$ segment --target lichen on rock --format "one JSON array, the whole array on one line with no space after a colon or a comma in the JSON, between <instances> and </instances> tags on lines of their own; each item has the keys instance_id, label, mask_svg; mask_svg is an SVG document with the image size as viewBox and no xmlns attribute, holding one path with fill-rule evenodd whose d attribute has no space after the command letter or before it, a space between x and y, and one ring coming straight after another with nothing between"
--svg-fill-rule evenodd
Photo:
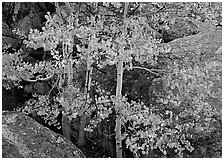
<instances>
[{"instance_id":1,"label":"lichen on rock","mask_svg":"<svg viewBox=\"0 0 224 160\"><path fill-rule=\"evenodd\" d=\"M55 133L49 129L41 125L31 118L21 113L15 112L3 112L2 121L3 121L2 128L2 157L5 158L85 158L84 154L73 144L61 135Z\"/></svg>"}]
</instances>

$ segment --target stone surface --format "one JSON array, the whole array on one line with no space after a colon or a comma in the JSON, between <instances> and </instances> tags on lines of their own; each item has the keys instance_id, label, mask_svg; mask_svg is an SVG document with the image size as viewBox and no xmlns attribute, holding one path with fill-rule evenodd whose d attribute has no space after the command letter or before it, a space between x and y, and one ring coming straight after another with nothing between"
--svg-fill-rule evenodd
<instances>
[{"instance_id":1,"label":"stone surface","mask_svg":"<svg viewBox=\"0 0 224 160\"><path fill-rule=\"evenodd\" d=\"M165 31L164 30L163 36L164 42L169 42L175 39L184 37L192 35L196 35L194 34L198 33L198 29L196 25L195 26L192 22L179 18L177 18L177 19L174 24L175 25L171 25L169 29Z\"/></svg>"},{"instance_id":2,"label":"stone surface","mask_svg":"<svg viewBox=\"0 0 224 160\"><path fill-rule=\"evenodd\" d=\"M178 58L181 57L191 54L191 55L196 53L194 52L198 52L200 51L202 55L212 56L212 53L215 53L218 48L222 45L222 31L220 30L217 30L209 32L206 33L189 36L183 38L179 38L172 41L168 43L163 43L159 46L164 47L171 47L171 49L168 54L168 55L173 57L178 55ZM202 60L206 60L208 59L204 59Z\"/></svg>"},{"instance_id":3,"label":"stone surface","mask_svg":"<svg viewBox=\"0 0 224 160\"><path fill-rule=\"evenodd\" d=\"M17 101L17 100L14 88L7 90L3 87L2 88L2 110L8 110L12 111L15 107L16 109Z\"/></svg>"},{"instance_id":4,"label":"stone surface","mask_svg":"<svg viewBox=\"0 0 224 160\"><path fill-rule=\"evenodd\" d=\"M28 15L22 19L18 21L16 26L15 28L19 29L21 33L25 34L26 36L30 31L30 29L40 29L42 25L42 19L40 15L36 14L31 14L29 15Z\"/></svg>"},{"instance_id":5,"label":"stone surface","mask_svg":"<svg viewBox=\"0 0 224 160\"><path fill-rule=\"evenodd\" d=\"M208 70L208 77L207 75L204 81L212 81L212 92L214 92L215 97L207 97L206 101L212 106L220 111L222 107L222 101L221 92L222 88L221 75L222 69L220 65L222 60L222 30L214 30L212 31L196 35L194 35L183 38L176 39L168 43L164 43L160 44L160 48L170 48L168 52L161 51L161 57L166 59L166 64L163 64L163 66L170 66L174 63L178 63L182 67L187 64L191 65L196 63L200 69L204 69ZM209 63L210 65L216 67L209 67ZM165 70L168 67L164 67Z\"/></svg>"},{"instance_id":6,"label":"stone surface","mask_svg":"<svg viewBox=\"0 0 224 160\"><path fill-rule=\"evenodd\" d=\"M43 95L49 94L48 93L50 90L51 89L48 83L43 81L39 82L31 83L27 85L24 87L24 91L27 93L35 93Z\"/></svg>"},{"instance_id":7,"label":"stone surface","mask_svg":"<svg viewBox=\"0 0 224 160\"><path fill-rule=\"evenodd\" d=\"M62 136L53 132L47 128L41 125L31 118L20 113L16 112L3 112L2 119L2 157L5 158L84 158L85 156L76 146Z\"/></svg>"},{"instance_id":8,"label":"stone surface","mask_svg":"<svg viewBox=\"0 0 224 160\"><path fill-rule=\"evenodd\" d=\"M5 23L3 21L2 26L2 47L7 47L7 46L11 47L15 49L19 46L19 41L16 37L14 33L11 31L10 32L9 26Z\"/></svg>"}]
</instances>

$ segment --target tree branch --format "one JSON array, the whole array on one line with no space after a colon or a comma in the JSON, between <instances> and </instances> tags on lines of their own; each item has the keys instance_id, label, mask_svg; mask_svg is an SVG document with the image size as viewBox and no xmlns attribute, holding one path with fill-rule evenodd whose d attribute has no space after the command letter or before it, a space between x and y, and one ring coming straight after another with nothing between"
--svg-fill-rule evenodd
<instances>
[{"instance_id":1,"label":"tree branch","mask_svg":"<svg viewBox=\"0 0 224 160\"><path fill-rule=\"evenodd\" d=\"M148 69L143 67L138 66L134 66L134 67L131 68L134 69L140 69L145 70L153 74L160 75L157 73L153 71L164 71L165 73L165 70L152 69Z\"/></svg>"}]
</instances>

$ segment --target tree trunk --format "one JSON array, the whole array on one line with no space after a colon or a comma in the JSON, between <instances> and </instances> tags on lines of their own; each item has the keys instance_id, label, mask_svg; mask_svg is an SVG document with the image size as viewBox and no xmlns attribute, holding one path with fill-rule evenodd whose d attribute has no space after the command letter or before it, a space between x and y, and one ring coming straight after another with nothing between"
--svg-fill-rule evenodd
<instances>
[{"instance_id":1,"label":"tree trunk","mask_svg":"<svg viewBox=\"0 0 224 160\"><path fill-rule=\"evenodd\" d=\"M62 114L62 128L63 136L67 139L71 141L71 136L70 138L71 133L70 122L66 115L63 113Z\"/></svg>"},{"instance_id":2,"label":"tree trunk","mask_svg":"<svg viewBox=\"0 0 224 160\"><path fill-rule=\"evenodd\" d=\"M70 91L72 87L73 83L73 74L72 59L69 59L68 55L69 51L68 44L67 46L64 42L63 44L63 56L66 60L67 58L67 63L66 70L67 70L66 72L68 77L67 86L68 91ZM71 141L71 127L70 129L71 125L70 121L67 117L65 112L64 114L62 111L62 128L63 136L67 138L67 139ZM72 98L71 96L73 95L69 95L68 97L69 101L70 102ZM65 107L67 106L62 106Z\"/></svg>"},{"instance_id":3,"label":"tree trunk","mask_svg":"<svg viewBox=\"0 0 224 160\"><path fill-rule=\"evenodd\" d=\"M80 124L79 135L78 146L81 147L85 145L86 144L85 133L84 129L86 126L88 116L84 113L81 117Z\"/></svg>"},{"instance_id":4,"label":"tree trunk","mask_svg":"<svg viewBox=\"0 0 224 160\"><path fill-rule=\"evenodd\" d=\"M115 133L116 135L116 158L122 158L122 144L121 129L121 119L119 114L116 119Z\"/></svg>"},{"instance_id":5,"label":"tree trunk","mask_svg":"<svg viewBox=\"0 0 224 160\"><path fill-rule=\"evenodd\" d=\"M118 63L117 68L117 79L116 96L117 102L115 106L117 116L116 119L115 131L116 145L116 158L122 158L122 145L121 128L121 120L120 113L121 105L122 95L121 93L122 89L123 73L123 62L121 59Z\"/></svg>"},{"instance_id":6,"label":"tree trunk","mask_svg":"<svg viewBox=\"0 0 224 160\"><path fill-rule=\"evenodd\" d=\"M89 65L87 61L87 65L86 82L85 87L86 91L85 89L86 97L86 101L85 105L87 106L83 106L84 108L84 109L83 113L81 117L80 124L79 135L78 146L82 147L83 146L86 144L85 133L84 129L85 129L87 123L88 117L88 116L85 112L88 108L89 103L90 99L90 92L91 86L92 74L93 68L92 68L90 63Z\"/></svg>"},{"instance_id":7,"label":"tree trunk","mask_svg":"<svg viewBox=\"0 0 224 160\"><path fill-rule=\"evenodd\" d=\"M115 105L116 115L117 116L116 119L115 131L116 145L116 158L122 158L122 143L121 126L121 114L120 112L122 108L122 91L123 73L123 59L122 54L124 54L124 49L125 45L123 45L119 55L119 60L117 66L117 82L116 93L116 97L117 101ZM126 19L128 8L129 3L127 2L125 2L124 14L123 18L124 22L124 28L123 33L122 35L124 39L127 31L127 26Z\"/></svg>"}]
</instances>

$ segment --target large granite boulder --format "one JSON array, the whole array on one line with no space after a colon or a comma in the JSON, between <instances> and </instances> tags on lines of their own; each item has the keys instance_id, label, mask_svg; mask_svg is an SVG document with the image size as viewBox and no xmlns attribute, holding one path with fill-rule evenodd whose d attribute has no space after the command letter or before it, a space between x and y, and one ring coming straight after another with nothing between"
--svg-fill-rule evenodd
<instances>
[{"instance_id":1,"label":"large granite boulder","mask_svg":"<svg viewBox=\"0 0 224 160\"><path fill-rule=\"evenodd\" d=\"M30 31L30 29L40 29L42 26L42 16L37 14L31 14L24 17L24 18L18 21L15 27L17 29L23 34L28 35Z\"/></svg>"},{"instance_id":2,"label":"large granite boulder","mask_svg":"<svg viewBox=\"0 0 224 160\"><path fill-rule=\"evenodd\" d=\"M3 21L2 26L2 45L3 49L5 47L11 47L15 49L19 47L17 46L19 46L21 42L16 36L9 28L9 26L5 23Z\"/></svg>"},{"instance_id":3,"label":"large granite boulder","mask_svg":"<svg viewBox=\"0 0 224 160\"><path fill-rule=\"evenodd\" d=\"M178 18L177 19L173 25L170 25L168 30L164 30L163 33L163 38L164 42L169 42L176 39L181 38L199 33L198 30L197 26L190 21L186 20L187 19Z\"/></svg>"},{"instance_id":4,"label":"large granite boulder","mask_svg":"<svg viewBox=\"0 0 224 160\"><path fill-rule=\"evenodd\" d=\"M182 68L190 66L197 66L201 70L207 71L204 81L211 82L212 86L211 87L213 93L211 98L210 93L206 100L212 106L220 111L222 107L222 99L221 95L222 86L221 77L222 69L221 65L222 59L222 30L218 29L214 30L208 32L196 35L189 36L182 38L176 39L168 43L164 43L160 44L161 52L160 57L161 55L161 61L165 70L169 71L170 70L175 70L175 64L178 64L179 67Z\"/></svg>"},{"instance_id":5,"label":"large granite boulder","mask_svg":"<svg viewBox=\"0 0 224 160\"><path fill-rule=\"evenodd\" d=\"M15 109L18 101L16 97L17 96L15 92L15 88L8 89L8 90L3 87L2 88L2 110L7 110L11 111ZM3 82L4 84L4 81Z\"/></svg>"},{"instance_id":6,"label":"large granite boulder","mask_svg":"<svg viewBox=\"0 0 224 160\"><path fill-rule=\"evenodd\" d=\"M220 29L200 34L189 36L183 38L179 38L172 41L168 43L164 43L160 44L160 47L165 48L169 48L170 46L171 50L170 49L169 53L165 53L165 56L169 56L171 58L181 58L187 56L196 55L200 52L203 61L208 61L210 56L212 57L213 55L222 44L222 30L218 30Z\"/></svg>"},{"instance_id":7,"label":"large granite boulder","mask_svg":"<svg viewBox=\"0 0 224 160\"><path fill-rule=\"evenodd\" d=\"M180 125L186 125L186 122L192 125L194 127L185 132L193 137L189 139L194 147L194 151L189 154L186 151L186 157L190 157L194 158L201 157L211 158L218 157L220 158L222 154L222 133L221 129L222 97L222 79L221 81L222 73L222 30L214 30L208 32L176 39L168 43L164 43L160 44L161 52L159 60L164 71L164 77L152 82L151 92L163 92L167 93L171 92L173 97L177 95L180 97L181 105L177 107L170 105L175 113L178 117ZM196 124L204 125L209 116L211 113L212 117L209 126L213 132L206 132L205 130L199 131ZM202 112L199 114L196 110L191 114L192 103L194 105L202 106L209 114L207 115ZM201 101L206 102L212 107L210 109L206 109ZM183 114L185 111L189 113L189 118ZM190 122L185 121L187 118ZM193 117L197 114L197 118Z\"/></svg>"},{"instance_id":8,"label":"large granite boulder","mask_svg":"<svg viewBox=\"0 0 224 160\"><path fill-rule=\"evenodd\" d=\"M85 158L84 154L73 144L61 135L55 133L49 129L41 125L31 118L20 113L16 112L3 112L2 119L2 157L5 158Z\"/></svg>"}]
</instances>

